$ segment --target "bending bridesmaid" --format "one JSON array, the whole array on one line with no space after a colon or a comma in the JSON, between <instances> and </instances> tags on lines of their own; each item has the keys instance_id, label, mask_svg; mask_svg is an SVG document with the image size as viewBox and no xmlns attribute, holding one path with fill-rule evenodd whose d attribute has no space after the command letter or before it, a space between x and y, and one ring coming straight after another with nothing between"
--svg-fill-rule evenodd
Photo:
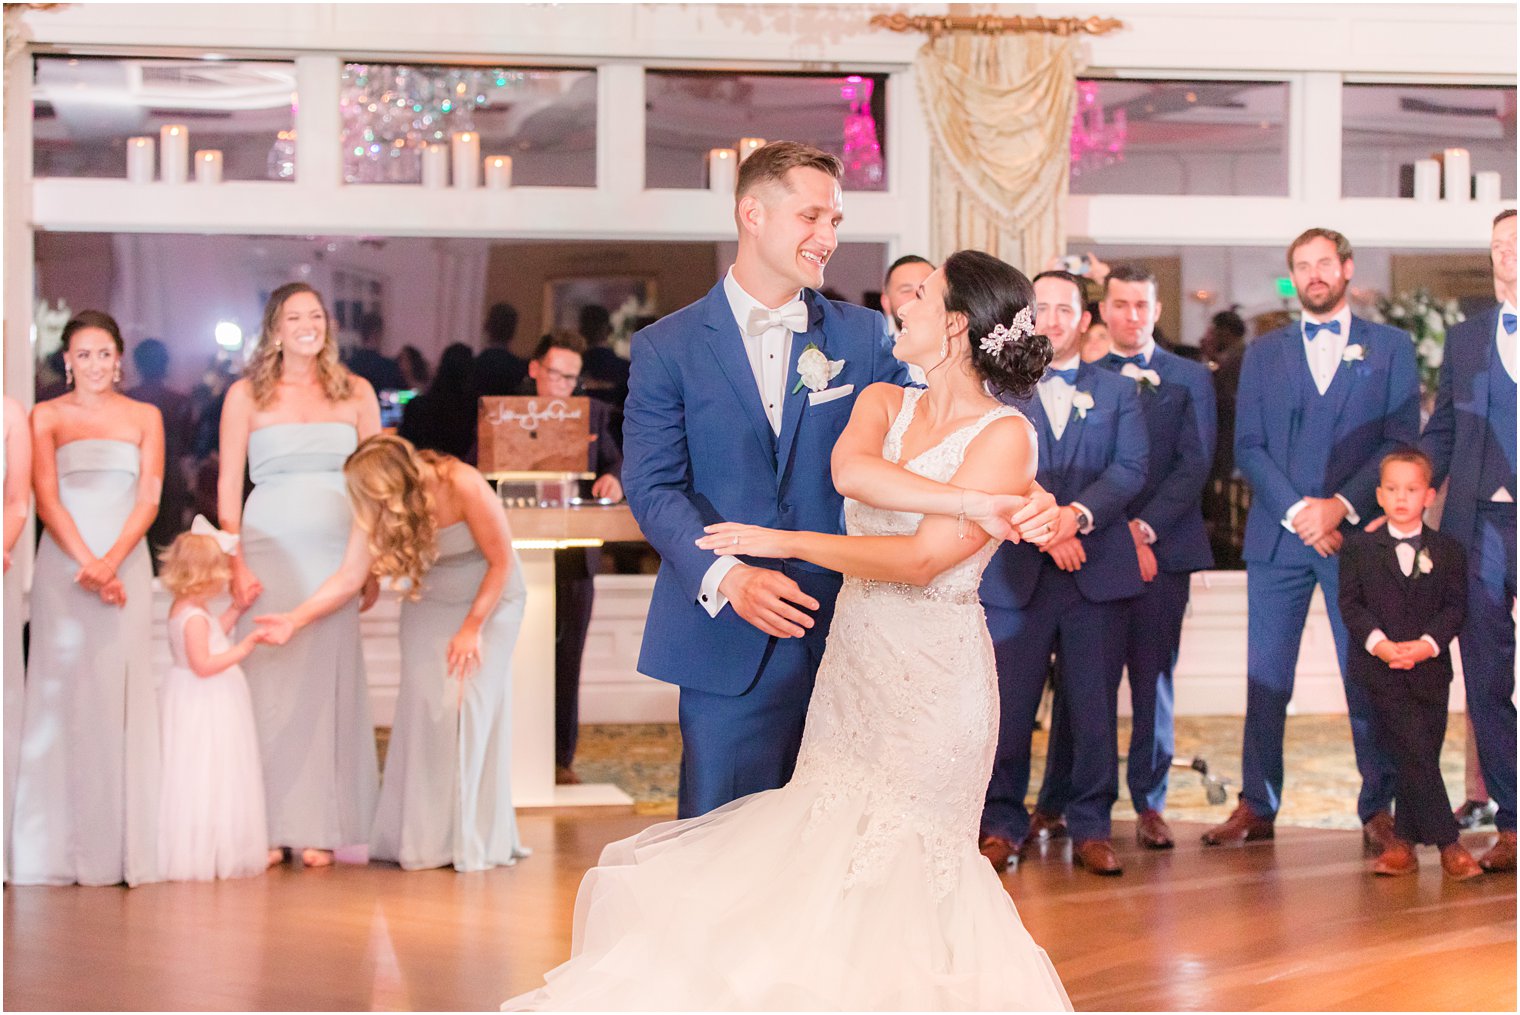
<instances>
[{"instance_id":1,"label":"bending bridesmaid","mask_svg":"<svg viewBox=\"0 0 1520 1015\"><path fill-rule=\"evenodd\" d=\"M408 582L400 623L402 677L378 812L371 837L371 856L417 870L451 865L461 873L512 864L529 853L520 842L510 795L510 727L511 661L526 602L525 586L501 501L476 469L454 458L416 449L400 436L384 435L366 440L343 466L358 525L341 566L308 601L287 614L256 618L276 643L352 599L371 574Z\"/></svg>"},{"instance_id":2,"label":"bending bridesmaid","mask_svg":"<svg viewBox=\"0 0 1520 1015\"><path fill-rule=\"evenodd\" d=\"M157 514L164 463L164 435L159 410L118 393L123 343L117 323L106 314L85 310L68 322L63 331L66 376L73 390L36 406L32 415L34 487L45 534L39 546L32 586L32 628L12 837L12 884L134 885L158 880L156 824L160 775L158 705L150 656L152 575L145 534Z\"/></svg>"},{"instance_id":3,"label":"bending bridesmaid","mask_svg":"<svg viewBox=\"0 0 1520 1015\"><path fill-rule=\"evenodd\" d=\"M218 502L221 529L242 535L233 562L233 595L238 605L284 611L304 602L339 565L352 528L352 513L344 493L341 467L359 441L380 431L378 402L371 386L341 366L330 318L318 292L302 282L277 288L266 303L260 337L243 375L228 391L221 420ZM336 847L367 843L378 789L378 768L360 636L359 607L352 603L302 633L278 652L261 647L243 663L252 699L264 768L271 863L288 847L308 866L328 866ZM243 504L245 463L255 488ZM237 637L247 636L252 623L245 615Z\"/></svg>"},{"instance_id":4,"label":"bending bridesmaid","mask_svg":"<svg viewBox=\"0 0 1520 1015\"><path fill-rule=\"evenodd\" d=\"M9 881L11 832L23 710L24 666L22 651L23 614L21 576L12 572L12 553L26 524L31 503L31 437L27 411L16 399L4 396L3 444L4 466L4 613L3 651L3 820L5 864L5 877Z\"/></svg>"}]
</instances>

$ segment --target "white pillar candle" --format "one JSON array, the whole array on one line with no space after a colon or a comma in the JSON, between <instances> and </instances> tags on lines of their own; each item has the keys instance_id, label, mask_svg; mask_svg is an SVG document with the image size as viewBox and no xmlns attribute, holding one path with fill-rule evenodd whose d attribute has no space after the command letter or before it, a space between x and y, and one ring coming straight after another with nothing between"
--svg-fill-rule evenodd
<instances>
[{"instance_id":1,"label":"white pillar candle","mask_svg":"<svg viewBox=\"0 0 1520 1015\"><path fill-rule=\"evenodd\" d=\"M1421 202L1436 202L1440 195L1440 163L1434 159L1422 159L1414 162L1414 172L1413 195L1414 199Z\"/></svg>"},{"instance_id":2,"label":"white pillar candle","mask_svg":"<svg viewBox=\"0 0 1520 1015\"><path fill-rule=\"evenodd\" d=\"M448 186L450 152L448 146L440 143L423 145L421 157L421 180L423 187L431 189L440 189Z\"/></svg>"},{"instance_id":3,"label":"white pillar candle","mask_svg":"<svg viewBox=\"0 0 1520 1015\"><path fill-rule=\"evenodd\" d=\"M1459 203L1471 202L1471 161L1469 152L1465 149L1457 148L1449 148L1443 152L1445 195L1446 200Z\"/></svg>"},{"instance_id":4,"label":"white pillar candle","mask_svg":"<svg viewBox=\"0 0 1520 1015\"><path fill-rule=\"evenodd\" d=\"M160 167L160 179L166 183L179 184L187 181L189 156L188 129L182 125L167 125L161 128L160 139L161 158Z\"/></svg>"},{"instance_id":5,"label":"white pillar candle","mask_svg":"<svg viewBox=\"0 0 1520 1015\"><path fill-rule=\"evenodd\" d=\"M732 196L735 190L738 154L733 148L714 148L708 152L708 186L711 191Z\"/></svg>"},{"instance_id":6,"label":"white pillar candle","mask_svg":"<svg viewBox=\"0 0 1520 1015\"><path fill-rule=\"evenodd\" d=\"M1485 171L1475 174L1476 184L1476 196L1478 201L1483 203L1496 204L1500 202L1501 174L1496 171Z\"/></svg>"},{"instance_id":7,"label":"white pillar candle","mask_svg":"<svg viewBox=\"0 0 1520 1015\"><path fill-rule=\"evenodd\" d=\"M195 153L195 177L197 182L201 184L218 184L222 182L223 176L223 156L220 150L202 150Z\"/></svg>"},{"instance_id":8,"label":"white pillar candle","mask_svg":"<svg viewBox=\"0 0 1520 1015\"><path fill-rule=\"evenodd\" d=\"M756 150L766 144L766 140L762 138L757 138L748 137L739 139L738 148L738 161L741 163L751 154Z\"/></svg>"},{"instance_id":9,"label":"white pillar candle","mask_svg":"<svg viewBox=\"0 0 1520 1015\"><path fill-rule=\"evenodd\" d=\"M480 182L480 141L478 133L466 131L452 134L453 159L452 164L454 177L453 184L458 189L472 189L478 187Z\"/></svg>"},{"instance_id":10,"label":"white pillar candle","mask_svg":"<svg viewBox=\"0 0 1520 1015\"><path fill-rule=\"evenodd\" d=\"M486 188L496 190L504 190L511 188L512 166L512 158L507 156L491 156L485 158L484 167Z\"/></svg>"},{"instance_id":11,"label":"white pillar candle","mask_svg":"<svg viewBox=\"0 0 1520 1015\"><path fill-rule=\"evenodd\" d=\"M136 184L151 183L155 177L156 165L156 141L152 136L129 137L127 144L127 160L126 165L127 181Z\"/></svg>"}]
</instances>

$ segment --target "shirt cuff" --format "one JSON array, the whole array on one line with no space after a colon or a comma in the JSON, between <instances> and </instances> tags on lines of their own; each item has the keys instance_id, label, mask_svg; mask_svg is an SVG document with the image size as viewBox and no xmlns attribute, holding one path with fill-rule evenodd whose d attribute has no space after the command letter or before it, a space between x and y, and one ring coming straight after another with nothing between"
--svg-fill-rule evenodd
<instances>
[{"instance_id":1,"label":"shirt cuff","mask_svg":"<svg viewBox=\"0 0 1520 1015\"><path fill-rule=\"evenodd\" d=\"M1157 540L1157 535L1154 530L1147 522L1142 519L1135 519L1141 533L1143 541L1148 545L1154 545Z\"/></svg>"},{"instance_id":2,"label":"shirt cuff","mask_svg":"<svg viewBox=\"0 0 1520 1015\"><path fill-rule=\"evenodd\" d=\"M1370 654L1375 654L1374 651L1377 645L1387 640L1386 636L1381 629L1374 629L1368 636L1364 645L1365 650Z\"/></svg>"},{"instance_id":3,"label":"shirt cuff","mask_svg":"<svg viewBox=\"0 0 1520 1015\"><path fill-rule=\"evenodd\" d=\"M1078 533L1084 535L1090 534L1093 530L1095 522L1092 512L1079 502L1072 501L1070 505L1078 514Z\"/></svg>"},{"instance_id":4,"label":"shirt cuff","mask_svg":"<svg viewBox=\"0 0 1520 1015\"><path fill-rule=\"evenodd\" d=\"M700 588L698 602L714 620L729 600L718 590L723 579L733 568L742 562L734 557L721 557L714 562L704 576Z\"/></svg>"},{"instance_id":5,"label":"shirt cuff","mask_svg":"<svg viewBox=\"0 0 1520 1015\"><path fill-rule=\"evenodd\" d=\"M1361 520L1358 513L1348 498L1337 492L1334 496L1343 503L1347 510L1346 521L1353 525L1359 525Z\"/></svg>"},{"instance_id":6,"label":"shirt cuff","mask_svg":"<svg viewBox=\"0 0 1520 1015\"><path fill-rule=\"evenodd\" d=\"M1420 639L1432 647L1434 654L1432 658L1439 657L1441 649L1439 645L1433 637L1427 634L1423 634Z\"/></svg>"},{"instance_id":7,"label":"shirt cuff","mask_svg":"<svg viewBox=\"0 0 1520 1015\"><path fill-rule=\"evenodd\" d=\"M1306 499L1300 499L1296 503L1289 507L1284 516L1281 523L1283 527L1289 531L1295 531L1293 527L1293 521L1297 514L1307 506Z\"/></svg>"}]
</instances>

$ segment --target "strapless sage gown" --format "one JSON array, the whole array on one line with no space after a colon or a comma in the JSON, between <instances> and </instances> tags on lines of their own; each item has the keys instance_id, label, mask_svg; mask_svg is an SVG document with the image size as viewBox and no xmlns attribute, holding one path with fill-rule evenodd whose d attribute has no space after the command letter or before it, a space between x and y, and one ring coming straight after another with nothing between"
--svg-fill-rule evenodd
<instances>
[{"instance_id":1,"label":"strapless sage gown","mask_svg":"<svg viewBox=\"0 0 1520 1015\"><path fill-rule=\"evenodd\" d=\"M489 566L463 520L438 531L438 559L424 577L422 599L403 602L400 615L401 682L379 805L371 841L371 855L413 870L449 866L464 873L513 863L529 854L520 841L510 794L511 664L527 597L520 563L514 551L509 579L500 601L480 631L481 667L464 684L447 673L446 648L469 610Z\"/></svg>"},{"instance_id":2,"label":"strapless sage gown","mask_svg":"<svg viewBox=\"0 0 1520 1015\"><path fill-rule=\"evenodd\" d=\"M270 846L332 848L367 843L378 790L378 766L360 633L357 599L297 633L285 646L260 646L242 663L253 704L264 774ZM243 510L242 547L245 560L264 588L261 596L238 624L238 639L247 634L256 615L288 611L303 603L340 565L353 521L341 468L358 443L356 428L344 422L274 424L251 432L247 459L254 487Z\"/></svg>"},{"instance_id":3,"label":"strapless sage gown","mask_svg":"<svg viewBox=\"0 0 1520 1015\"><path fill-rule=\"evenodd\" d=\"M46 533L39 546L32 588L32 632L12 833L12 884L136 885L158 880L157 831L160 780L159 711L151 659L152 573L146 541L139 542L117 571L128 598L124 606L110 606L73 583L80 566ZM135 444L107 438L72 441L55 449L59 491L62 503L93 553L103 555L117 539L136 502L141 454Z\"/></svg>"},{"instance_id":4,"label":"strapless sage gown","mask_svg":"<svg viewBox=\"0 0 1520 1015\"><path fill-rule=\"evenodd\" d=\"M980 817L998 734L998 690L992 646L978 597L981 573L997 546L991 542L923 587L845 578L810 702L796 772L784 787L747 796L699 817L655 826L607 847L577 894L571 959L547 974L545 986L502 1006L534 1010L1069 1010L1069 999L1047 955L1026 931L1006 890L977 847ZM954 475L971 440L993 419L1016 412L1001 406L911 460L904 468L944 483ZM845 500L847 532L883 536L912 534L922 517ZM906 389L902 409L884 441L883 458L895 462L922 389Z\"/></svg>"}]
</instances>

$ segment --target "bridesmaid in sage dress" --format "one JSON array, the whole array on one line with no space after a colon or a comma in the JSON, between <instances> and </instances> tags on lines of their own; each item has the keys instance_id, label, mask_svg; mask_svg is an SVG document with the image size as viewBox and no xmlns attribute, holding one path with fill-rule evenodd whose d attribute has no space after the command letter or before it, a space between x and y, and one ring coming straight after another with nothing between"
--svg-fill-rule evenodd
<instances>
[{"instance_id":1,"label":"bridesmaid in sage dress","mask_svg":"<svg viewBox=\"0 0 1520 1015\"><path fill-rule=\"evenodd\" d=\"M14 797L18 765L23 708L24 666L22 651L23 606L20 574L12 571L12 553L26 524L30 508L31 490L31 435L27 411L18 401L4 396L4 573L3 694L3 813L5 876L9 880L9 858Z\"/></svg>"},{"instance_id":2,"label":"bridesmaid in sage dress","mask_svg":"<svg viewBox=\"0 0 1520 1015\"><path fill-rule=\"evenodd\" d=\"M65 364L73 390L36 406L32 416L34 480L38 513L46 529L38 550L32 588L32 631L12 832L12 884L135 885L158 880L156 827L160 778L158 705L150 656L152 571L144 535L156 516L164 464L164 437L159 410L116 392L123 344L117 323L104 313L84 311L64 327Z\"/></svg>"},{"instance_id":3,"label":"bridesmaid in sage dress","mask_svg":"<svg viewBox=\"0 0 1520 1015\"><path fill-rule=\"evenodd\" d=\"M243 375L228 391L221 420L218 501L221 529L242 535L238 554L233 557L233 596L239 606L286 611L307 599L342 560L352 526L352 513L344 493L341 465L361 440L379 431L378 401L370 385L341 366L329 315L319 294L303 282L277 288L266 305L260 338ZM329 866L334 848L367 843L378 789L378 772L357 605L350 605L313 626L277 652L262 646L243 663L252 700L264 769L271 864L289 848L307 866ZM243 504L245 463L255 488ZM238 639L252 630L247 617L239 624Z\"/></svg>"},{"instance_id":4,"label":"bridesmaid in sage dress","mask_svg":"<svg viewBox=\"0 0 1520 1015\"><path fill-rule=\"evenodd\" d=\"M461 873L512 864L529 853L520 842L510 795L510 725L511 661L527 597L503 505L478 471L456 459L416 449L401 437L382 435L365 441L343 467L358 524L341 566L306 603L286 614L256 618L276 643L350 600L370 574L409 581L400 621L402 677L379 806L371 839L371 856L412 870L451 866Z\"/></svg>"}]
</instances>

